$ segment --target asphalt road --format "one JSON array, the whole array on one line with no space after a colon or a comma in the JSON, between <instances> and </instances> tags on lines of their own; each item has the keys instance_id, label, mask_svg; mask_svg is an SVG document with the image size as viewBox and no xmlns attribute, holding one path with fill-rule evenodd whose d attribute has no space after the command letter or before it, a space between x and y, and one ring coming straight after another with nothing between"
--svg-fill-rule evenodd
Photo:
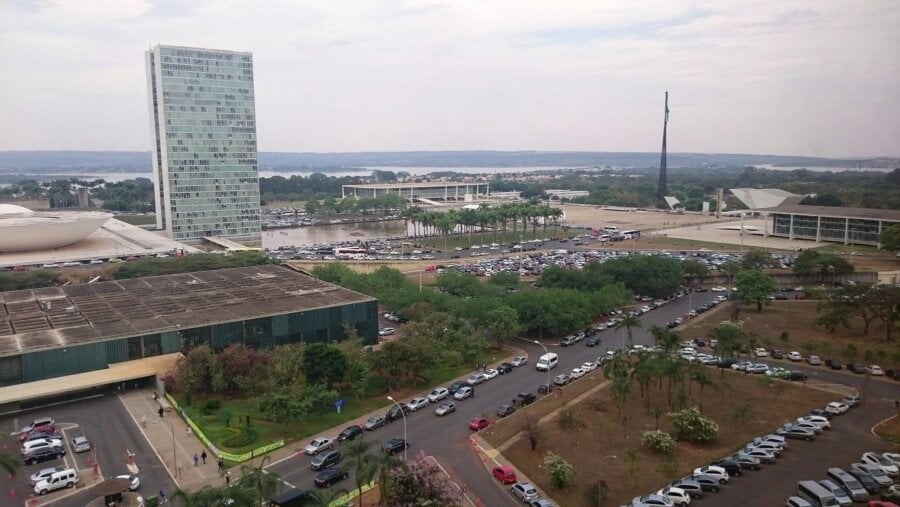
<instances>
[{"instance_id":1,"label":"asphalt road","mask_svg":"<svg viewBox=\"0 0 900 507\"><path fill-rule=\"evenodd\" d=\"M407 432L410 443L409 455L413 457L420 449L435 457L461 485L471 492L472 498L487 506L520 505L506 489L499 487L482 465L468 441L468 421L484 414L490 419L496 419L495 411L500 405L508 403L520 391L537 392L538 386L547 380L546 373L535 370L534 363L543 352L543 348L531 342L521 341L512 345L525 349L529 357L528 364L476 387L476 397L457 402L457 412L444 417L434 416L434 404L407 416ZM568 348L555 346L556 340L544 340L548 348L559 354L559 365L551 371L551 376L568 371L588 361L594 361L609 348L621 348L626 340L623 331L606 330L600 333L602 344L596 347L586 347L583 342ZM266 468L293 486L302 489L311 489L316 472L308 468L312 457L299 455ZM662 325L689 311L689 302L695 307L712 300L718 294L706 292L684 297L640 317L645 329L654 324ZM403 421L396 421L363 436L369 440L380 443L392 438L403 438ZM651 344L653 339L647 330L637 329L633 332L635 343ZM355 486L352 474L347 480L335 486L350 490ZM297 448L303 447L307 442L297 442Z\"/></svg>"},{"instance_id":2,"label":"asphalt road","mask_svg":"<svg viewBox=\"0 0 900 507\"><path fill-rule=\"evenodd\" d=\"M109 478L128 473L126 449L135 453L135 463L139 468L140 487L138 491L146 496L156 494L160 489L170 493L176 487L167 472L138 428L117 397L113 394L35 410L17 414L13 417L0 417L0 427L7 436L17 424L20 428L38 416L51 416L57 421L57 431L65 436L67 446L75 436L86 436L92 443L93 451L77 454L72 452L69 445L65 458L24 466L13 480L13 488L17 499L26 499L34 493L30 483L30 475L40 469L63 465L76 468L80 476L87 478L94 474L88 461L92 459L99 463L103 478ZM84 488L75 491L61 490L50 493L39 501L39 505L50 504L63 507L82 507L94 497ZM4 442L12 453L18 453L19 444L14 438L6 436Z\"/></svg>"}]
</instances>

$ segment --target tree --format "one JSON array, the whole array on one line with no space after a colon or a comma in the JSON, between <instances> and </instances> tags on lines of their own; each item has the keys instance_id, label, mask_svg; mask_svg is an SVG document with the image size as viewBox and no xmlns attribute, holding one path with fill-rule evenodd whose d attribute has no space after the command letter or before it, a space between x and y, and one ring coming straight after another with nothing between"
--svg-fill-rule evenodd
<instances>
[{"instance_id":1,"label":"tree","mask_svg":"<svg viewBox=\"0 0 900 507\"><path fill-rule=\"evenodd\" d=\"M366 441L361 437L353 440L346 444L342 448L342 455L348 468L353 470L356 488L360 507L362 507L362 487L372 481L377 471L378 464L371 452L372 442Z\"/></svg>"},{"instance_id":2,"label":"tree","mask_svg":"<svg viewBox=\"0 0 900 507\"><path fill-rule=\"evenodd\" d=\"M887 228L883 229L879 237L879 242L882 248L892 251L900 251L900 224L895 224Z\"/></svg>"},{"instance_id":3,"label":"tree","mask_svg":"<svg viewBox=\"0 0 900 507\"><path fill-rule=\"evenodd\" d=\"M757 311L761 313L763 304L770 304L768 297L779 288L771 276L765 274L758 270L747 270L739 273L735 278L735 284L736 288L735 293L737 299L745 303L755 303L757 307Z\"/></svg>"},{"instance_id":4,"label":"tree","mask_svg":"<svg viewBox=\"0 0 900 507\"><path fill-rule=\"evenodd\" d=\"M21 459L11 454L8 454L4 452L0 452L0 467L4 470L11 476L15 476L18 472L22 465Z\"/></svg>"},{"instance_id":5,"label":"tree","mask_svg":"<svg viewBox=\"0 0 900 507\"><path fill-rule=\"evenodd\" d=\"M624 330L627 337L627 348L630 349L633 347L633 329L638 328L638 329L643 327L641 320L635 315L628 313L616 324L615 329L618 330Z\"/></svg>"},{"instance_id":6,"label":"tree","mask_svg":"<svg viewBox=\"0 0 900 507\"><path fill-rule=\"evenodd\" d=\"M536 448L543 434L538 422L538 417L531 412L526 414L526 415L522 430L525 436L528 440L532 451L536 450Z\"/></svg>"},{"instance_id":7,"label":"tree","mask_svg":"<svg viewBox=\"0 0 900 507\"><path fill-rule=\"evenodd\" d=\"M252 492L252 497L260 501L267 500L273 497L281 483L281 479L276 475L268 472L263 469L270 456L264 456L259 462L257 466L253 466L241 465L241 477L237 480L235 485L239 488L243 488Z\"/></svg>"},{"instance_id":8,"label":"tree","mask_svg":"<svg viewBox=\"0 0 900 507\"><path fill-rule=\"evenodd\" d=\"M714 440L718 434L718 425L712 420L702 415L696 406L691 408L669 414L670 421L675 432L675 438L679 440L684 440L696 443L702 443Z\"/></svg>"},{"instance_id":9,"label":"tree","mask_svg":"<svg viewBox=\"0 0 900 507\"><path fill-rule=\"evenodd\" d=\"M515 338L520 332L519 317L515 310L505 305L490 311L487 315L489 323L488 330L488 335L494 339L497 348L501 348L503 344Z\"/></svg>"},{"instance_id":10,"label":"tree","mask_svg":"<svg viewBox=\"0 0 900 507\"><path fill-rule=\"evenodd\" d=\"M449 506L460 505L463 497L462 492L458 486L447 478L437 465L433 459L427 456L420 450L413 459L403 462L390 472L391 487L386 498L388 505L434 505Z\"/></svg>"},{"instance_id":11,"label":"tree","mask_svg":"<svg viewBox=\"0 0 900 507\"><path fill-rule=\"evenodd\" d=\"M740 261L741 268L745 270L761 269L769 267L771 260L771 256L766 250L753 248L744 254Z\"/></svg>"},{"instance_id":12,"label":"tree","mask_svg":"<svg viewBox=\"0 0 900 507\"><path fill-rule=\"evenodd\" d=\"M701 278L707 276L709 271L708 267L703 263L693 259L688 259L683 261L682 262L682 271L684 276L688 277L692 280L694 278Z\"/></svg>"},{"instance_id":13,"label":"tree","mask_svg":"<svg viewBox=\"0 0 900 507\"><path fill-rule=\"evenodd\" d=\"M658 298L668 296L677 290L682 285L682 264L679 260L661 256L635 255L624 257L618 257L600 264L600 272L613 278L616 282L620 282L637 294Z\"/></svg>"},{"instance_id":14,"label":"tree","mask_svg":"<svg viewBox=\"0 0 900 507\"><path fill-rule=\"evenodd\" d=\"M703 399L704 387L714 385L712 379L706 370L695 371L691 376L691 379L698 384L700 388L699 405L699 409L702 414L703 408Z\"/></svg>"},{"instance_id":15,"label":"tree","mask_svg":"<svg viewBox=\"0 0 900 507\"><path fill-rule=\"evenodd\" d=\"M734 408L731 415L731 419L741 428L741 433L743 436L746 425L754 415L753 406L749 403L744 403Z\"/></svg>"},{"instance_id":16,"label":"tree","mask_svg":"<svg viewBox=\"0 0 900 507\"><path fill-rule=\"evenodd\" d=\"M718 270L727 275L729 287L731 285L733 278L742 270L740 263L736 261L730 260L725 262L718 266Z\"/></svg>"},{"instance_id":17,"label":"tree","mask_svg":"<svg viewBox=\"0 0 900 507\"><path fill-rule=\"evenodd\" d=\"M570 485L576 474L574 467L562 457L547 450L543 460L543 466L549 475L551 486L555 489L564 489Z\"/></svg>"},{"instance_id":18,"label":"tree","mask_svg":"<svg viewBox=\"0 0 900 507\"><path fill-rule=\"evenodd\" d=\"M324 383L329 390L333 384L343 379L347 369L347 359L343 352L335 345L324 343L314 343L307 346L303 354L303 371L309 384Z\"/></svg>"}]
</instances>

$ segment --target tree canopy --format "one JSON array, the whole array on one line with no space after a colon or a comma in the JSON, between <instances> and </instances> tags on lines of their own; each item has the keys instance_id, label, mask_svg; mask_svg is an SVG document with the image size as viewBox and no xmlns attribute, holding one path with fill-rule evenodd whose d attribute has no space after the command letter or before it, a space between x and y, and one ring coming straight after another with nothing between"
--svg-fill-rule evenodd
<instances>
[{"instance_id":1,"label":"tree canopy","mask_svg":"<svg viewBox=\"0 0 900 507\"><path fill-rule=\"evenodd\" d=\"M757 269L742 271L735 276L735 296L741 301L747 303L755 303L757 307L757 311L761 313L763 304L770 304L768 297L779 288L772 277Z\"/></svg>"}]
</instances>

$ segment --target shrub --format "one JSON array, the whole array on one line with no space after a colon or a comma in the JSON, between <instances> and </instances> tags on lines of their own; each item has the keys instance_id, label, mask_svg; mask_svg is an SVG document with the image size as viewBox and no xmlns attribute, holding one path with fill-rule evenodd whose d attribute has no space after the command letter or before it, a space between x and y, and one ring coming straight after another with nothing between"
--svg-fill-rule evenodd
<instances>
[{"instance_id":1,"label":"shrub","mask_svg":"<svg viewBox=\"0 0 900 507\"><path fill-rule=\"evenodd\" d=\"M585 425L581 420L577 418L574 412L570 406L566 406L560 412L558 421L559 427L566 431L573 431Z\"/></svg>"},{"instance_id":2,"label":"shrub","mask_svg":"<svg viewBox=\"0 0 900 507\"><path fill-rule=\"evenodd\" d=\"M675 439L666 432L659 430L647 431L642 434L642 444L657 453L667 455L672 453L676 444Z\"/></svg>"},{"instance_id":3,"label":"shrub","mask_svg":"<svg viewBox=\"0 0 900 507\"><path fill-rule=\"evenodd\" d=\"M716 439L718 432L718 425L712 420L702 415L696 406L676 412L669 414L670 421L675 431L675 438L678 440L684 440L697 443L709 442Z\"/></svg>"},{"instance_id":4,"label":"shrub","mask_svg":"<svg viewBox=\"0 0 900 507\"><path fill-rule=\"evenodd\" d=\"M221 408L221 404L220 400L216 399L209 399L202 404L200 408L201 413L205 415L210 415L216 412Z\"/></svg>"},{"instance_id":5,"label":"shrub","mask_svg":"<svg viewBox=\"0 0 900 507\"><path fill-rule=\"evenodd\" d=\"M575 475L575 470L573 466L560 456L548 451L544 456L543 465L548 472L550 478L551 486L556 489L562 489L568 486L571 482Z\"/></svg>"},{"instance_id":6,"label":"shrub","mask_svg":"<svg viewBox=\"0 0 900 507\"><path fill-rule=\"evenodd\" d=\"M233 448L239 448L251 444L257 439L257 435L255 431L249 428L237 426L227 430L232 434L221 442L222 447Z\"/></svg>"}]
</instances>

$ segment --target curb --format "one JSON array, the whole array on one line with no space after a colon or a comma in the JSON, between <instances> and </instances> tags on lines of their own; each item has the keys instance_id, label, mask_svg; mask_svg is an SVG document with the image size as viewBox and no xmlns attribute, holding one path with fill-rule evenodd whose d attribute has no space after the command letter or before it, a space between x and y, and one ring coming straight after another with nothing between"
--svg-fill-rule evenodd
<instances>
[{"instance_id":1,"label":"curb","mask_svg":"<svg viewBox=\"0 0 900 507\"><path fill-rule=\"evenodd\" d=\"M874 425L870 428L870 433L878 439L882 441L893 444L895 443L890 441L883 438L876 433L876 428L881 425L887 423L887 422L900 416L900 414L896 414L886 418L880 421Z\"/></svg>"}]
</instances>

